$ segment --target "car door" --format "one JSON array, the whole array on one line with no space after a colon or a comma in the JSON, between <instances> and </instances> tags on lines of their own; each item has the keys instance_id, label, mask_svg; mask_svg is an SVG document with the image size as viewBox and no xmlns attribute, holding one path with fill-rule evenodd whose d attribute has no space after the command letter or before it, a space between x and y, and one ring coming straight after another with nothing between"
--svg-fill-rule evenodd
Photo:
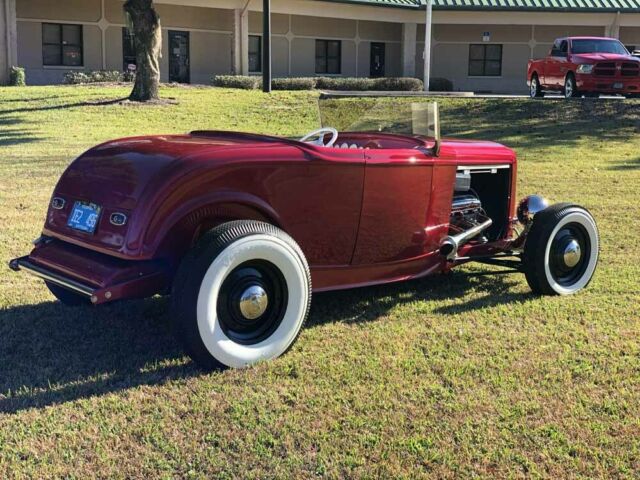
<instances>
[{"instance_id":1,"label":"car door","mask_svg":"<svg viewBox=\"0 0 640 480\"><path fill-rule=\"evenodd\" d=\"M299 159L293 163L285 162L282 166L270 165L257 173L261 178L261 182L269 193L266 197L274 209L281 214L282 226L300 245L311 267L344 265L348 265L351 261L356 241L360 216L365 169L364 149L336 148L311 145L305 145L295 149L293 156ZM286 151L282 150L282 161L287 157Z\"/></svg>"},{"instance_id":2,"label":"car door","mask_svg":"<svg viewBox=\"0 0 640 480\"><path fill-rule=\"evenodd\" d=\"M365 151L366 166L361 219L357 241L352 262L353 266L400 261L421 256L429 250L426 230L431 194L434 160L425 149L405 149L373 149Z\"/></svg>"},{"instance_id":3,"label":"car door","mask_svg":"<svg viewBox=\"0 0 640 480\"><path fill-rule=\"evenodd\" d=\"M560 50L559 55L557 58L557 70L556 77L557 85L560 89L564 87L565 78L567 73L569 70L568 45L568 39L563 39L560 44Z\"/></svg>"}]
</instances>

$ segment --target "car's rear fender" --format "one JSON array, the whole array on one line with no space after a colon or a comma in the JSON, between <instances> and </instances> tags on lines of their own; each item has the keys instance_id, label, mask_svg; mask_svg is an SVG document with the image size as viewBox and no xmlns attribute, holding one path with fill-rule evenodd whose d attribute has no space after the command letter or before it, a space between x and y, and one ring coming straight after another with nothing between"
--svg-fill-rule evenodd
<instances>
[{"instance_id":1,"label":"car's rear fender","mask_svg":"<svg viewBox=\"0 0 640 480\"><path fill-rule=\"evenodd\" d=\"M268 203L253 195L243 192L235 192L223 191L196 198L186 204L180 205L167 217L154 216L150 222L144 234L144 244L142 248L142 256L148 258L169 258L177 262L197 241L204 233L215 226L227 221L238 220L254 220L266 222L284 230L278 214Z\"/></svg>"}]
</instances>

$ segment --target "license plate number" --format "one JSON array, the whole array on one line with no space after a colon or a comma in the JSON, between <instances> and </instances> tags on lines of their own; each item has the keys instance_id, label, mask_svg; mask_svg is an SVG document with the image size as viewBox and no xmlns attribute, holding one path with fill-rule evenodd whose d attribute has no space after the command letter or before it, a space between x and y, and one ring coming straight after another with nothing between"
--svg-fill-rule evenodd
<instances>
[{"instance_id":1,"label":"license plate number","mask_svg":"<svg viewBox=\"0 0 640 480\"><path fill-rule=\"evenodd\" d=\"M94 233L95 229L97 225L101 210L100 206L96 204L87 202L76 201L73 207L67 223L68 226L74 229L88 233Z\"/></svg>"},{"instance_id":2,"label":"license plate number","mask_svg":"<svg viewBox=\"0 0 640 480\"><path fill-rule=\"evenodd\" d=\"M619 82L617 82L613 84L613 88L616 89L622 89L623 87L623 83Z\"/></svg>"}]
</instances>

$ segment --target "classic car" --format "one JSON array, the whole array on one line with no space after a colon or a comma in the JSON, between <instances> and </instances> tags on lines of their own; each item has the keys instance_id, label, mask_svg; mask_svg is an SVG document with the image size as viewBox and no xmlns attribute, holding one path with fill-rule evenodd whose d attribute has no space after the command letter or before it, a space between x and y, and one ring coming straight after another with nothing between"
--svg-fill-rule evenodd
<instances>
[{"instance_id":1,"label":"classic car","mask_svg":"<svg viewBox=\"0 0 640 480\"><path fill-rule=\"evenodd\" d=\"M566 98L585 96L595 97L602 93L624 95L632 98L640 95L640 59L630 54L622 43L615 38L591 37L568 37L556 39L546 58L528 61L527 81L531 98L543 96L545 91L555 91L562 92Z\"/></svg>"},{"instance_id":2,"label":"classic car","mask_svg":"<svg viewBox=\"0 0 640 480\"><path fill-rule=\"evenodd\" d=\"M436 106L419 102L411 106L408 134L383 131L389 126L366 124L366 131L340 131L327 126L297 139L222 131L195 131L188 134L134 137L110 141L92 148L70 164L53 191L42 233L29 255L12 260L9 267L41 277L55 297L67 305L103 303L170 293L172 323L188 354L204 368L242 367L281 355L293 344L307 318L313 292L337 290L412 279L444 272L471 261L494 265L508 272L523 272L534 293L563 295L575 293L590 283L598 259L599 239L595 221L587 210L569 202L550 206L540 195L527 196L516 205L516 156L510 148L487 141L441 139Z\"/></svg>"}]
</instances>

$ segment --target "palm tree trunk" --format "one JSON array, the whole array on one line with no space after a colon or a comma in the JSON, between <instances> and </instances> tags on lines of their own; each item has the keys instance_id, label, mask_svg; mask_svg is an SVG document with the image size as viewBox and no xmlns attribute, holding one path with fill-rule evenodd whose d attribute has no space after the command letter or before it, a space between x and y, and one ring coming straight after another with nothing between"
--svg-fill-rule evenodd
<instances>
[{"instance_id":1,"label":"palm tree trunk","mask_svg":"<svg viewBox=\"0 0 640 480\"><path fill-rule=\"evenodd\" d=\"M146 101L158 99L158 93L160 78L160 69L159 62L161 55L162 39L160 19L152 4L152 0L127 0L122 7L129 16L131 22L137 61L135 83L129 99L133 101Z\"/></svg>"}]
</instances>

